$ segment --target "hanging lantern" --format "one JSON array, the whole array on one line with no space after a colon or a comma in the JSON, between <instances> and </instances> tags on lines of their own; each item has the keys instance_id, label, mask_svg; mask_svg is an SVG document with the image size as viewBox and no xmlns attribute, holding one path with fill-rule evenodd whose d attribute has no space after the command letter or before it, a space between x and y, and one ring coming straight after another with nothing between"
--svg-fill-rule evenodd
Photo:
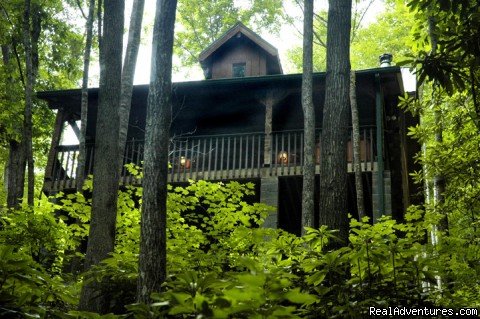
<instances>
[{"instance_id":1,"label":"hanging lantern","mask_svg":"<svg viewBox=\"0 0 480 319\"><path fill-rule=\"evenodd\" d=\"M288 153L285 151L281 151L278 156L278 162L282 164L288 164Z\"/></svg>"}]
</instances>

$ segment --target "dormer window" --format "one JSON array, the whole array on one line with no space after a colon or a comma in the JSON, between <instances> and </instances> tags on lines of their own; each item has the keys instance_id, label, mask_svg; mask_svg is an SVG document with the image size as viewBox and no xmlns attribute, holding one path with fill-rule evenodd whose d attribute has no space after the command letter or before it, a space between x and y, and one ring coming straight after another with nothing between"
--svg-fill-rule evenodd
<instances>
[{"instance_id":1,"label":"dormer window","mask_svg":"<svg viewBox=\"0 0 480 319\"><path fill-rule=\"evenodd\" d=\"M242 63L234 63L232 66L232 76L235 77L245 77L246 63L244 62Z\"/></svg>"}]
</instances>

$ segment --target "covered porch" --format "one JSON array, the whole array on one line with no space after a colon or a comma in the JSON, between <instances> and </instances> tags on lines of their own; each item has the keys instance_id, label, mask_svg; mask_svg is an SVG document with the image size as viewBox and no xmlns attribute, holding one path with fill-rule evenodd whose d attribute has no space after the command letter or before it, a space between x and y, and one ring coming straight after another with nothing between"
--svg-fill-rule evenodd
<instances>
[{"instance_id":1,"label":"covered porch","mask_svg":"<svg viewBox=\"0 0 480 319\"><path fill-rule=\"evenodd\" d=\"M170 139L169 162L169 182L173 183L184 182L191 180L223 180L261 178L279 176L297 176L303 174L303 130L289 130L266 134L262 132L230 134L186 136L175 136ZM61 145L55 147L55 153L48 165L50 169L46 171L44 191L48 193L74 190L76 186L76 179L79 149L79 145ZM377 148L375 144L375 126L362 126L361 131L361 161L362 171L368 172L377 170ZM127 142L122 164L131 164L142 166L144 147L144 141L132 139ZM95 144L87 144L85 176L93 174L93 162L95 154ZM124 166L120 178L122 185L140 184L141 180L137 179ZM347 149L348 172L353 172L353 150L350 128ZM316 130L316 170L319 174L320 164L320 148L321 130Z\"/></svg>"}]
</instances>

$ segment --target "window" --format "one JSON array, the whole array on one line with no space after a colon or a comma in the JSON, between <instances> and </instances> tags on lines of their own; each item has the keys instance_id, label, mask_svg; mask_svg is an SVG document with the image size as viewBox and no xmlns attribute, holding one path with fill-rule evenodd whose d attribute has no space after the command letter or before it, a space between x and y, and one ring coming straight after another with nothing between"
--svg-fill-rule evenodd
<instances>
[{"instance_id":1,"label":"window","mask_svg":"<svg viewBox=\"0 0 480 319\"><path fill-rule=\"evenodd\" d=\"M245 77L246 63L244 62L242 63L234 63L232 67L232 73L233 77Z\"/></svg>"}]
</instances>

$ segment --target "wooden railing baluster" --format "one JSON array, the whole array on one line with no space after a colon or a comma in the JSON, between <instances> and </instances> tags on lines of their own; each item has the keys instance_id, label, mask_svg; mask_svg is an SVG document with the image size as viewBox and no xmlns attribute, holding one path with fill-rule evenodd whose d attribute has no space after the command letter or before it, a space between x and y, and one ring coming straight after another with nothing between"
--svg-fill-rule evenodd
<instances>
[{"instance_id":1,"label":"wooden railing baluster","mask_svg":"<svg viewBox=\"0 0 480 319\"><path fill-rule=\"evenodd\" d=\"M200 139L197 140L197 145L196 147L194 159L195 161L195 180L198 180L199 166L199 159L201 144Z\"/></svg>"},{"instance_id":2,"label":"wooden railing baluster","mask_svg":"<svg viewBox=\"0 0 480 319\"><path fill-rule=\"evenodd\" d=\"M188 156L189 152L189 138L186 138L185 142L183 162L182 168L183 174L183 181L187 181L187 173L188 167L187 169L189 158Z\"/></svg>"},{"instance_id":3,"label":"wooden railing baluster","mask_svg":"<svg viewBox=\"0 0 480 319\"><path fill-rule=\"evenodd\" d=\"M304 154L304 139L303 130L300 134L300 162L299 164L300 174L303 174L303 168L304 158L303 160Z\"/></svg>"},{"instance_id":4,"label":"wooden railing baluster","mask_svg":"<svg viewBox=\"0 0 480 319\"><path fill-rule=\"evenodd\" d=\"M243 150L243 137L244 136L240 135L239 144L239 172L238 177L240 177L241 179L242 173L242 168Z\"/></svg>"},{"instance_id":5,"label":"wooden railing baluster","mask_svg":"<svg viewBox=\"0 0 480 319\"><path fill-rule=\"evenodd\" d=\"M220 179L223 179L224 177L223 167L224 161L224 146L225 144L224 137L223 135L221 140L221 144L220 167Z\"/></svg>"},{"instance_id":6,"label":"wooden railing baluster","mask_svg":"<svg viewBox=\"0 0 480 319\"><path fill-rule=\"evenodd\" d=\"M292 154L290 139L291 137L290 131L287 136L287 175L290 175L290 170Z\"/></svg>"},{"instance_id":7,"label":"wooden railing baluster","mask_svg":"<svg viewBox=\"0 0 480 319\"><path fill-rule=\"evenodd\" d=\"M252 177L254 176L254 168L255 148L255 135L251 135L251 141L252 139L251 148L251 159L250 172L249 176Z\"/></svg>"},{"instance_id":8,"label":"wooden railing baluster","mask_svg":"<svg viewBox=\"0 0 480 319\"><path fill-rule=\"evenodd\" d=\"M231 138L232 137L228 136L227 143L227 159L226 157L227 162L226 163L227 179L230 178L230 165L229 167L230 162L231 144Z\"/></svg>"},{"instance_id":9,"label":"wooden railing baluster","mask_svg":"<svg viewBox=\"0 0 480 319\"><path fill-rule=\"evenodd\" d=\"M257 155L257 172L256 176L259 177L260 177L261 159L261 151L262 147L261 143L262 139L262 135L258 135Z\"/></svg>"},{"instance_id":10,"label":"wooden railing baluster","mask_svg":"<svg viewBox=\"0 0 480 319\"><path fill-rule=\"evenodd\" d=\"M233 160L232 169L233 171L232 178L235 178L236 176L236 144L237 146L236 136L234 136L233 141Z\"/></svg>"},{"instance_id":11,"label":"wooden railing baluster","mask_svg":"<svg viewBox=\"0 0 480 319\"><path fill-rule=\"evenodd\" d=\"M203 147L202 160L202 174L204 178L205 176L205 165L207 153L207 139L204 139Z\"/></svg>"},{"instance_id":12,"label":"wooden railing baluster","mask_svg":"<svg viewBox=\"0 0 480 319\"><path fill-rule=\"evenodd\" d=\"M249 148L249 137L247 134L245 137L245 156L244 173L244 177L247 177L248 172L248 168Z\"/></svg>"},{"instance_id":13,"label":"wooden railing baluster","mask_svg":"<svg viewBox=\"0 0 480 319\"><path fill-rule=\"evenodd\" d=\"M215 155L214 159L215 159L214 163L213 178L214 180L217 179L218 161L218 137L216 137L215 140Z\"/></svg>"},{"instance_id":14,"label":"wooden railing baluster","mask_svg":"<svg viewBox=\"0 0 480 319\"><path fill-rule=\"evenodd\" d=\"M210 140L209 154L208 159L208 166L207 170L208 174L208 179L211 179L211 163L212 147L213 140L212 138L208 139Z\"/></svg>"},{"instance_id":15,"label":"wooden railing baluster","mask_svg":"<svg viewBox=\"0 0 480 319\"><path fill-rule=\"evenodd\" d=\"M294 165L294 170L293 174L296 175L297 173L298 160L298 156L297 151L298 153L297 144L298 132L295 132L294 135L294 142L293 149L296 151L294 152L296 153L292 154L294 159L293 163Z\"/></svg>"}]
</instances>

